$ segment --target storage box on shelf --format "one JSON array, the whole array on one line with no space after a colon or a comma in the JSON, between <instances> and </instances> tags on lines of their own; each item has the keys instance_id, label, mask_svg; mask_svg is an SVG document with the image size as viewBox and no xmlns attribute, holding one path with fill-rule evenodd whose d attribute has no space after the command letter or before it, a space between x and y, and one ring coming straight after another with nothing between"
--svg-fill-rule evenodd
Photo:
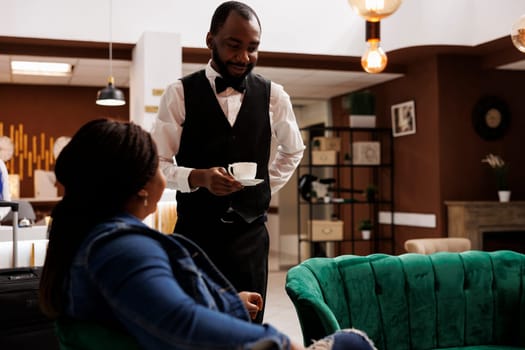
<instances>
[{"instance_id":1,"label":"storage box on shelf","mask_svg":"<svg viewBox=\"0 0 525 350\"><path fill-rule=\"evenodd\" d=\"M318 150L319 151L313 150L312 153L312 164L315 165L336 165L337 163L337 151L333 150L322 150L324 151Z\"/></svg>"},{"instance_id":2,"label":"storage box on shelf","mask_svg":"<svg viewBox=\"0 0 525 350\"><path fill-rule=\"evenodd\" d=\"M381 162L380 142L371 142L364 141L360 142L352 142L352 152L353 158L352 164L357 165L379 165Z\"/></svg>"},{"instance_id":3,"label":"storage box on shelf","mask_svg":"<svg viewBox=\"0 0 525 350\"><path fill-rule=\"evenodd\" d=\"M343 239L343 220L308 220L308 229L309 237L311 241L339 241Z\"/></svg>"},{"instance_id":4,"label":"storage box on shelf","mask_svg":"<svg viewBox=\"0 0 525 350\"><path fill-rule=\"evenodd\" d=\"M306 177L321 182L329 179L336 180L328 184L328 193L320 197L312 184L312 190L300 188L301 196L298 202L298 240L300 261L308 257L300 252L305 251L317 252L327 250L328 244L334 247L334 254L368 254L377 252L394 253L394 231L393 216L389 222L379 222L379 212L390 214L394 212L393 170L393 141L391 129L383 128L317 127L302 128L304 140L313 146L309 150L297 172L300 185ZM357 223L364 219L369 219L372 223L372 231L370 239L363 239ZM304 249L305 244L321 249ZM370 188L374 188L374 195L368 194Z\"/></svg>"}]
</instances>

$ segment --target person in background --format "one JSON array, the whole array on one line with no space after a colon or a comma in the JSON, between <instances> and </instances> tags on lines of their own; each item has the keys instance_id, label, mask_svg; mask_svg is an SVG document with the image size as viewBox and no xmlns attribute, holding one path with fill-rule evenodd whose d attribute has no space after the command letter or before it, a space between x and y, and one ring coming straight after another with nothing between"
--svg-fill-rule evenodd
<instances>
[{"instance_id":1,"label":"person in background","mask_svg":"<svg viewBox=\"0 0 525 350\"><path fill-rule=\"evenodd\" d=\"M165 178L160 170L157 150L151 135L137 125L127 122L98 119L89 122L79 129L57 159L55 169L57 179L64 187L64 197L53 210L48 249L42 273L39 292L41 309L51 318L57 320L59 339L73 348L82 345L74 343L87 339L77 333L69 337L63 326L89 321L123 333L132 338L136 347L143 349L205 349L209 350L244 349L303 349L302 345L291 342L288 337L271 326L251 323L249 313L256 314L262 300L259 294L251 292L238 293L214 266L200 248L185 237L176 234L165 235L147 226L142 220L155 211L166 184ZM310 349L341 349L371 350L373 346L364 333L356 330L344 330L314 343ZM105 339L90 339L96 343Z\"/></svg>"},{"instance_id":2,"label":"person in background","mask_svg":"<svg viewBox=\"0 0 525 350\"><path fill-rule=\"evenodd\" d=\"M11 198L9 184L9 176L7 168L4 161L0 158L0 201L11 201ZM0 207L0 220L2 219L9 213L10 209L9 207Z\"/></svg>"},{"instance_id":3,"label":"person in background","mask_svg":"<svg viewBox=\"0 0 525 350\"><path fill-rule=\"evenodd\" d=\"M0 158L0 200L6 201L10 201L11 199L9 185L9 176L7 168L4 161Z\"/></svg>"},{"instance_id":4,"label":"person in background","mask_svg":"<svg viewBox=\"0 0 525 350\"><path fill-rule=\"evenodd\" d=\"M186 76L168 86L161 98L158 115L151 132L158 146L162 169L167 179L168 187L177 190L177 222L174 232L187 236L201 246L224 275L240 290L252 290L266 296L268 266L269 238L265 222L271 196L286 184L299 164L305 148L288 95L281 86L252 72L257 62L261 33L261 24L254 10L241 2L229 1L220 5L213 14L205 42L211 53L211 59L205 69ZM255 186L243 186L224 169L233 162L257 162L257 178L265 181ZM272 135L276 141L276 152L270 165ZM262 322L264 309L260 311L255 322Z\"/></svg>"}]
</instances>

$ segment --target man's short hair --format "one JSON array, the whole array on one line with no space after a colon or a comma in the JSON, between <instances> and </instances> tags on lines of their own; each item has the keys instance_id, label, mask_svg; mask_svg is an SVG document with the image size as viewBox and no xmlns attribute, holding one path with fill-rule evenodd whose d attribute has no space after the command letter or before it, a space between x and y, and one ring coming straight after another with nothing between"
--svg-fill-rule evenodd
<instances>
[{"instance_id":1,"label":"man's short hair","mask_svg":"<svg viewBox=\"0 0 525 350\"><path fill-rule=\"evenodd\" d=\"M260 21L255 11L249 6L241 2L235 1L228 1L221 4L215 11L212 17L210 28L210 33L214 35L218 32L225 22L230 13L230 12L234 11L242 17L247 20L249 20L255 17L259 25L259 29L261 26Z\"/></svg>"}]
</instances>

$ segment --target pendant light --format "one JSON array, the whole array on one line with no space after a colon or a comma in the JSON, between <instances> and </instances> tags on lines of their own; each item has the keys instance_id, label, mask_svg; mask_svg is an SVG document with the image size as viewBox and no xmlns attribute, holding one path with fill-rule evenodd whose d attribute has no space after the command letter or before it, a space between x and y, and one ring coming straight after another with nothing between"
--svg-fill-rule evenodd
<instances>
[{"instance_id":1,"label":"pendant light","mask_svg":"<svg viewBox=\"0 0 525 350\"><path fill-rule=\"evenodd\" d=\"M109 46L109 72L108 85L104 88L98 91L97 95L96 104L104 106L120 106L125 105L126 101L123 92L115 87L115 86L112 68L112 0L110 0L109 23L109 31L110 35Z\"/></svg>"},{"instance_id":2,"label":"pendant light","mask_svg":"<svg viewBox=\"0 0 525 350\"><path fill-rule=\"evenodd\" d=\"M374 22L366 21L366 36L367 48L361 59L361 64L363 68L366 72L374 74L382 72L387 65L388 59L386 54L380 45L380 21Z\"/></svg>"},{"instance_id":3,"label":"pendant light","mask_svg":"<svg viewBox=\"0 0 525 350\"><path fill-rule=\"evenodd\" d=\"M348 0L348 2L355 12L366 20L373 22L377 22L384 18L388 17L392 14L398 9L402 2L402 0Z\"/></svg>"},{"instance_id":4,"label":"pendant light","mask_svg":"<svg viewBox=\"0 0 525 350\"><path fill-rule=\"evenodd\" d=\"M366 36L367 48L361 59L361 65L366 72L374 74L382 72L387 65L388 59L386 54L380 45L380 20L389 16L397 10L401 4L403 0L348 0L348 2L355 12L366 20Z\"/></svg>"},{"instance_id":5,"label":"pendant light","mask_svg":"<svg viewBox=\"0 0 525 350\"><path fill-rule=\"evenodd\" d=\"M511 38L514 45L518 50L525 53L525 15L524 15L519 18L519 19L513 26L511 32Z\"/></svg>"}]
</instances>

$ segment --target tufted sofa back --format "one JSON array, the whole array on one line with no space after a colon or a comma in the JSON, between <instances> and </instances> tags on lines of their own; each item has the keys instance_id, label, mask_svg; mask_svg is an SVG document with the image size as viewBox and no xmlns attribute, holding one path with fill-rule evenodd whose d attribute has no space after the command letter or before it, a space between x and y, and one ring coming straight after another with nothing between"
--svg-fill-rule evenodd
<instances>
[{"instance_id":1,"label":"tufted sofa back","mask_svg":"<svg viewBox=\"0 0 525 350\"><path fill-rule=\"evenodd\" d=\"M306 346L313 339L318 339L340 328L354 327L366 331L378 348L383 350L428 349L471 346L492 344L525 347L525 255L509 251L488 252L468 251L460 253L441 252L430 255L410 254L395 256L376 254L365 256L346 255L333 258L312 258L290 269L287 274L286 290L297 310Z\"/></svg>"}]
</instances>

